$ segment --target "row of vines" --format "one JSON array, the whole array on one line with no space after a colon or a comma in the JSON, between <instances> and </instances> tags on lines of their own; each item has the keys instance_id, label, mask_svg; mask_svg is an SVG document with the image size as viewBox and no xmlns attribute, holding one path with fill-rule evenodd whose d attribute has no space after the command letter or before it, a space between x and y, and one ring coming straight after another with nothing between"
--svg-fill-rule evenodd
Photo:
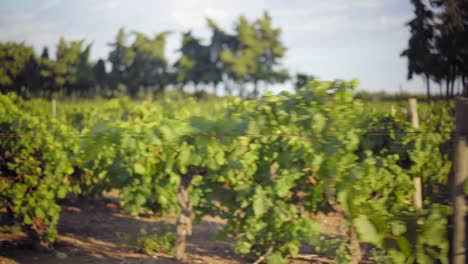
<instances>
[{"instance_id":1,"label":"row of vines","mask_svg":"<svg viewBox=\"0 0 468 264\"><path fill-rule=\"evenodd\" d=\"M253 260L260 259L270 263L283 263L298 254L302 244L312 245L320 253L329 255L331 247L339 263L356 263L364 257L379 263L448 263L447 219L449 215L447 182L451 169L451 132L453 128L453 105L444 103L422 105L420 130L412 129L404 112L362 102L353 98L355 83L342 81L322 82L315 81L295 94L266 95L257 100L229 99L211 102L183 101L134 102L122 99L101 102L60 105L55 118L49 117L50 105L44 101L23 101L13 94L0 95L0 206L2 222L20 228L39 243L46 245L56 239L60 208L57 202L70 194L95 197L110 189L119 189L121 207L130 214L137 215L147 212L180 213L179 226L188 235L191 223L206 215L218 216L228 221L218 238L231 237L235 239L235 250ZM323 240L320 227L309 215L319 213L335 212L347 220L347 236ZM412 203L414 177L422 178L424 205L418 210Z\"/></svg>"}]
</instances>

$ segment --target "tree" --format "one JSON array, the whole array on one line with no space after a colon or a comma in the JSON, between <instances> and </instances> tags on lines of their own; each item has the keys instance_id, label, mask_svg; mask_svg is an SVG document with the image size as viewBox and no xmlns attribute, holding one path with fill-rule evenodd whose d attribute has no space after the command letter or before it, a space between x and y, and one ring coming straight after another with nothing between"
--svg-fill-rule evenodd
<instances>
[{"instance_id":1,"label":"tree","mask_svg":"<svg viewBox=\"0 0 468 264\"><path fill-rule=\"evenodd\" d=\"M57 94L64 83L62 79L58 79L57 72L58 72L57 65L54 61L49 58L48 48L44 47L41 55L38 60L39 64L38 68L39 74L38 88L42 94L48 98L51 98L53 94Z\"/></svg>"},{"instance_id":2,"label":"tree","mask_svg":"<svg viewBox=\"0 0 468 264\"><path fill-rule=\"evenodd\" d=\"M432 80L438 83L442 88L442 84L445 80L447 98L455 96L457 93L461 94L468 95L468 69L467 65L468 59L468 2L465 0L432 0L430 6L426 6L422 0L413 0L411 1L415 8L415 18L408 23L411 30L411 37L408 43L408 48L400 55L408 58L408 79L412 78L413 74L423 75L426 81L428 97L430 94L430 81ZM461 89L457 92L455 88L457 81L461 85Z\"/></svg>"},{"instance_id":3,"label":"tree","mask_svg":"<svg viewBox=\"0 0 468 264\"><path fill-rule=\"evenodd\" d=\"M41 54L40 58L47 59L49 59L49 52L47 47L44 47Z\"/></svg>"},{"instance_id":4,"label":"tree","mask_svg":"<svg viewBox=\"0 0 468 264\"><path fill-rule=\"evenodd\" d=\"M54 57L50 56L48 48L44 47L40 56L36 57L31 47L14 43L0 43L0 91L16 91L24 96L28 94L50 97L58 94L87 96L100 91L104 87L109 88L114 96L117 89L135 96L139 90L161 92L170 83L183 87L192 83L198 92L201 85L205 87L212 86L215 95L220 83L224 82L226 90L230 95L235 87L241 96L247 96L246 86L251 84L254 88L250 95L256 96L260 94L259 85L282 82L289 78L287 71L281 68L281 62L286 50L281 40L281 30L272 26L272 17L266 12L259 18L250 22L245 16L240 16L235 23L234 33L229 33L221 28L211 19L206 20L211 33L210 43L206 44L190 32L184 33L179 57L172 67L168 67L168 61L165 55L166 38L169 32L164 32L151 36L135 31L127 33L124 28L120 28L113 42L109 44L111 48L106 60L100 59L95 63L90 61L91 44L85 43L86 40L66 41L62 36L59 40ZM106 62L110 64L109 73L106 72ZM126 43L130 36L132 42Z\"/></svg>"},{"instance_id":5,"label":"tree","mask_svg":"<svg viewBox=\"0 0 468 264\"><path fill-rule=\"evenodd\" d=\"M256 55L260 52L260 48L256 40L256 33L253 25L249 22L245 16L240 16L235 26L236 36L236 43L233 45L234 49L225 50L221 54L221 60L225 66L225 70L227 74L233 81L239 85L239 96L244 96L244 84L252 80L252 76L255 74L257 66L256 63Z\"/></svg>"},{"instance_id":6,"label":"tree","mask_svg":"<svg viewBox=\"0 0 468 264\"><path fill-rule=\"evenodd\" d=\"M306 86L309 81L316 79L316 77L312 75L310 75L303 73L297 73L295 79L294 85L296 92L300 90L302 88Z\"/></svg>"},{"instance_id":7,"label":"tree","mask_svg":"<svg viewBox=\"0 0 468 264\"><path fill-rule=\"evenodd\" d=\"M174 67L177 72L176 82L182 87L191 82L194 86L198 86L204 79L204 70L205 64L210 63L206 60L208 53L207 47L203 46L197 38L193 37L191 31L190 31L183 34L182 41L182 47L178 50L181 54L180 58L175 62Z\"/></svg>"},{"instance_id":8,"label":"tree","mask_svg":"<svg viewBox=\"0 0 468 264\"><path fill-rule=\"evenodd\" d=\"M27 46L23 43L16 43L9 42L5 43L0 43L0 90L3 92L7 92L14 91L18 93L23 94L27 92L27 90L32 88L31 80L34 78L36 63L32 47Z\"/></svg>"},{"instance_id":9,"label":"tree","mask_svg":"<svg viewBox=\"0 0 468 264\"><path fill-rule=\"evenodd\" d=\"M126 67L128 79L127 84L131 95L135 95L139 88L141 87L145 90L149 87L153 87L155 92L159 92L163 90L168 83L167 72L167 60L165 57L165 45L166 37L170 32L165 32L155 35L154 38L150 38L143 34L138 32L133 32L135 39L131 46L126 49L125 58Z\"/></svg>"},{"instance_id":10,"label":"tree","mask_svg":"<svg viewBox=\"0 0 468 264\"><path fill-rule=\"evenodd\" d=\"M225 66L221 58L222 52L228 50L235 50L238 44L237 39L235 35L229 34L218 26L214 20L207 18L207 24L210 29L212 33L209 46L208 47L209 63L207 71L205 75L208 82L213 84L213 91L216 95L217 91L218 84L222 82L226 82L228 77L225 71L226 71ZM226 84L224 88L227 88Z\"/></svg>"},{"instance_id":11,"label":"tree","mask_svg":"<svg viewBox=\"0 0 468 264\"><path fill-rule=\"evenodd\" d=\"M120 85L125 85L130 95L135 96L140 89L146 90L151 87L154 92L161 92L170 81L169 73L167 67L168 63L165 54L166 37L171 32L164 32L157 34L152 38L142 33L134 31L130 34L135 38L131 45L127 45L127 35L123 27L121 28L116 37L115 42L109 45L113 48L109 54L108 59L111 65L111 70L109 74L109 81L111 88L114 94L116 88Z\"/></svg>"},{"instance_id":12,"label":"tree","mask_svg":"<svg viewBox=\"0 0 468 264\"><path fill-rule=\"evenodd\" d=\"M254 96L258 96L258 89L257 84L259 81L263 81L269 84L278 82L281 83L290 77L285 69L278 68L280 65L280 59L284 57L286 49L280 39L281 33L281 29L272 27L272 19L268 12L264 12L263 16L255 21L254 28L255 26L257 40L260 44L262 49L257 56L257 68L253 78L254 86Z\"/></svg>"},{"instance_id":13,"label":"tree","mask_svg":"<svg viewBox=\"0 0 468 264\"><path fill-rule=\"evenodd\" d=\"M99 59L95 65L93 67L93 71L92 69L93 75L93 79L94 83L96 86L96 93L99 93L101 89L102 89L106 86L107 76L104 60L100 59Z\"/></svg>"},{"instance_id":14,"label":"tree","mask_svg":"<svg viewBox=\"0 0 468 264\"><path fill-rule=\"evenodd\" d=\"M114 95L117 88L120 84L125 84L127 80L127 75L126 77L127 69L127 60L126 55L128 47L126 45L127 36L124 28L120 28L115 39L115 42L109 44L112 48L108 56L108 60L111 65L111 69L109 75L109 82L112 93Z\"/></svg>"},{"instance_id":15,"label":"tree","mask_svg":"<svg viewBox=\"0 0 468 264\"><path fill-rule=\"evenodd\" d=\"M285 55L285 48L280 39L281 30L277 28L272 28L272 19L266 11L263 16L253 22L249 22L246 17L242 16L239 17L235 27L237 43L233 43L232 48L221 52L221 60L224 64L227 75L240 85L239 95L244 95L244 83L251 82L254 86L253 96L259 96L258 83L262 81L266 83L284 82L288 77L288 73L283 69L277 69L280 64L280 59Z\"/></svg>"},{"instance_id":16,"label":"tree","mask_svg":"<svg viewBox=\"0 0 468 264\"><path fill-rule=\"evenodd\" d=\"M455 94L455 84L458 78L462 85L461 94L468 95L468 74L467 70L468 56L468 2L463 0L433 0L432 3L440 12L436 14L438 23L436 26L437 32L435 40L439 56L438 64L441 69L443 78L446 82L446 97L453 97Z\"/></svg>"},{"instance_id":17,"label":"tree","mask_svg":"<svg viewBox=\"0 0 468 264\"><path fill-rule=\"evenodd\" d=\"M412 79L413 74L422 75L425 77L427 89L427 95L430 99L430 76L433 74L433 70L432 66L435 61L435 58L431 52L433 48L433 40L434 34L432 21L433 19L433 12L425 6L422 0L411 0L411 1L415 8L414 13L416 17L407 24L410 28L411 34L408 44L408 48L401 53L401 56L404 56L408 58L408 79Z\"/></svg>"},{"instance_id":18,"label":"tree","mask_svg":"<svg viewBox=\"0 0 468 264\"><path fill-rule=\"evenodd\" d=\"M86 93L92 84L91 73L91 65L90 67L89 57L92 44L84 45L84 40L67 42L63 37L61 37L58 44L56 52L56 59L54 67L52 67L53 73L55 77L55 86L61 87L67 95L71 95L73 92L77 92L81 94Z\"/></svg>"},{"instance_id":19,"label":"tree","mask_svg":"<svg viewBox=\"0 0 468 264\"><path fill-rule=\"evenodd\" d=\"M76 72L77 76L76 78L75 89L81 93L89 93L90 88L94 86L93 77L93 69L90 60L90 55L92 44L89 44L85 46L83 51L81 51L81 46L79 54L78 61L76 68Z\"/></svg>"}]
</instances>

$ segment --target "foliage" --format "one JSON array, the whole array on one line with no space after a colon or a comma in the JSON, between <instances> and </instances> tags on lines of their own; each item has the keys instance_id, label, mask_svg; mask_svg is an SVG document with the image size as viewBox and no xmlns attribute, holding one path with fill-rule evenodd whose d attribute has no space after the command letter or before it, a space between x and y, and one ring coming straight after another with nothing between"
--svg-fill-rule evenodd
<instances>
[{"instance_id":1,"label":"foliage","mask_svg":"<svg viewBox=\"0 0 468 264\"><path fill-rule=\"evenodd\" d=\"M157 86L156 91L163 89L167 84L168 81L166 76L167 68L167 61L164 54L167 32L160 33L151 38L140 32L132 32L134 39L133 43L129 46L126 45L127 36L124 29L120 29L114 44L111 45L115 48L109 53L109 60L112 66L111 75L113 85L120 83L125 84L130 95L134 96L138 93L140 86L144 89Z\"/></svg>"},{"instance_id":2,"label":"foliage","mask_svg":"<svg viewBox=\"0 0 468 264\"><path fill-rule=\"evenodd\" d=\"M5 43L0 43L0 89L3 93L26 87L31 88L33 87L32 81L36 79L33 71L37 63L34 57L34 52L32 48L22 43L17 43L7 42ZM22 90L16 90L21 94Z\"/></svg>"},{"instance_id":3,"label":"foliage","mask_svg":"<svg viewBox=\"0 0 468 264\"><path fill-rule=\"evenodd\" d=\"M7 210L6 220L22 228L32 238L37 242L51 242L55 240L57 234L56 225L59 218L60 208L55 201L64 197L71 190L70 179L73 169L68 150L71 146L69 140L59 141L52 137L36 136L50 133L55 134L67 133L68 129L55 122L35 117L21 111L16 105L21 100L12 94L0 97L1 106L0 111L0 132L9 136L3 136L0 142L0 197L0 207Z\"/></svg>"},{"instance_id":4,"label":"foliage","mask_svg":"<svg viewBox=\"0 0 468 264\"><path fill-rule=\"evenodd\" d=\"M164 231L164 229L159 228L155 228L150 233L145 229L140 229L140 233L136 235L121 233L115 233L119 238L123 240L131 247L140 252L146 253L151 255L157 253L163 253L174 254L175 235L173 231Z\"/></svg>"},{"instance_id":5,"label":"foliage","mask_svg":"<svg viewBox=\"0 0 468 264\"><path fill-rule=\"evenodd\" d=\"M85 44L85 40L66 41L62 36L57 43L55 58L51 58L46 46L40 56L36 56L32 48L20 43L0 43L0 91L4 93L14 91L24 97L90 97L97 96L114 97L124 94L135 98L147 94L158 95L171 86L181 89L192 86L196 92L212 87L216 95L220 84L224 82L225 94L232 94L235 88L239 90L239 95L256 97L260 95L259 84L283 83L289 77L287 71L280 66L286 50L281 40L281 30L272 26L272 18L266 11L262 17L250 22L245 16L240 16L235 26L235 33L231 34L217 25L215 21L207 18L207 24L212 36L207 44L189 31L183 34L176 61L171 65L166 56L166 39L170 32L166 31L151 36L137 31L127 31L123 28L119 29L113 42L109 44L110 50L105 60L90 61L91 44ZM253 91L249 93L245 87L249 83L253 85ZM111 68L106 70L106 64Z\"/></svg>"},{"instance_id":6,"label":"foliage","mask_svg":"<svg viewBox=\"0 0 468 264\"><path fill-rule=\"evenodd\" d=\"M240 16L235 26L236 34L236 42L233 49L228 49L221 52L220 56L221 60L225 66L225 70L228 76L238 83L243 84L251 81L254 85L253 95L257 97L259 92L257 86L258 82L263 81L267 83L282 82L289 77L285 70L277 69L280 59L284 56L285 48L279 38L282 30L273 28L271 24L272 22L271 16L266 11L262 17L252 22L248 21L246 17ZM241 85L240 95L245 94Z\"/></svg>"},{"instance_id":7,"label":"foliage","mask_svg":"<svg viewBox=\"0 0 468 264\"><path fill-rule=\"evenodd\" d=\"M82 195L100 195L104 190L117 189L121 192L120 203L129 214L136 215L149 211L163 213L180 212L176 194L181 184L188 187L192 206L198 219L205 215L218 216L227 220L227 224L218 237L234 237L236 251L254 258L264 257L269 263L281 263L298 254L301 243L307 243L323 250L325 245L336 247L337 261L348 263L353 253L351 238L339 246L336 238L326 242L320 239L320 226L309 217L310 213L335 211L347 220L346 228L357 231L359 241L373 245L376 257L397 262L419 263L428 260L446 262L447 185L446 176L451 168L450 133L414 133L403 114L389 111L389 105L364 104L352 96L357 82L337 81L328 82L312 81L295 94L283 93L276 96L268 94L257 100L226 99L217 101L174 101L167 99L134 103L127 98L98 102L63 105L52 124L62 127L62 134L69 130L80 136L67 139L62 137L52 140L62 148L71 163L75 172L69 180L73 191ZM441 102L421 106L421 131L453 131L453 106ZM42 101L36 100L29 102L8 103L20 113L45 117L51 106ZM412 204L413 177L422 177L424 208L418 211Z\"/></svg>"}]
</instances>

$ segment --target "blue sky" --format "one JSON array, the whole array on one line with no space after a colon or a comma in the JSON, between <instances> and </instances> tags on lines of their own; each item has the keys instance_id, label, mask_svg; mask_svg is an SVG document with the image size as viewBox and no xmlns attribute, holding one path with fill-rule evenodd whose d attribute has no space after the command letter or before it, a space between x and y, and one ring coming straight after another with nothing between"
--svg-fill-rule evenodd
<instances>
[{"instance_id":1,"label":"blue sky","mask_svg":"<svg viewBox=\"0 0 468 264\"><path fill-rule=\"evenodd\" d=\"M282 38L288 50L283 64L292 72L300 71L313 74L322 79L359 79L360 83L359 89L374 91L381 90L392 92L399 91L401 85L405 91L424 92L424 86L419 77L412 81L406 81L406 59L398 56L406 46L409 36L409 31L405 24L413 15L413 9L409 0L243 0L230 1L210 0L172 0L168 1L150 0L131 1L125 0L76 1L72 0L6 0L0 6L0 41L24 41L28 44L33 45L39 53L44 45L53 50L61 35L70 40L85 38L93 43L92 58L106 58L109 49L107 44L113 40L118 29L123 26L128 30L135 30L150 34L171 29L174 33L168 39L167 55L172 60L177 57L176 50L180 42L180 33L189 29L193 30L196 35L206 39L210 36L205 25L205 17L211 17L226 29L232 29L234 20L242 13L252 20L261 15L264 10L268 10L272 16L274 25L282 28L283 32ZM275 91L283 87L276 86Z\"/></svg>"}]
</instances>

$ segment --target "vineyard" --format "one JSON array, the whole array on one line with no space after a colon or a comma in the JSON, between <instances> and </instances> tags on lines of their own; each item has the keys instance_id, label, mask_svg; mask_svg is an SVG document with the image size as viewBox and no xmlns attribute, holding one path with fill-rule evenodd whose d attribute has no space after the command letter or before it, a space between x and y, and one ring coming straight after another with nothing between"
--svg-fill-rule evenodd
<instances>
[{"instance_id":1,"label":"vineyard","mask_svg":"<svg viewBox=\"0 0 468 264\"><path fill-rule=\"evenodd\" d=\"M245 262L285 263L298 254L303 246L311 246L318 255L330 255L337 263L357 263L362 260L378 263L448 263L449 248L447 227L450 215L448 182L453 158L454 105L450 102L419 103L419 129L408 122L407 103L369 103L353 98L356 83L340 81L323 82L312 81L296 93L267 94L256 100L233 98L203 100L199 99L178 100L169 98L136 102L126 98L80 102L58 102L55 117L51 113L51 102L38 99L26 101L13 94L0 95L0 224L23 232L40 247L53 247L61 212L60 201L71 196L95 198L108 191L118 191L120 206L130 215L177 214L177 228L168 234L176 245L173 253L178 260L184 258L186 236L190 235L194 226L205 216L218 217L226 221L216 239L233 239L235 252L245 256ZM345 219L345 236L324 236L320 223L310 216L331 212ZM413 199L415 178L421 179L422 207L416 206Z\"/></svg>"}]
</instances>

